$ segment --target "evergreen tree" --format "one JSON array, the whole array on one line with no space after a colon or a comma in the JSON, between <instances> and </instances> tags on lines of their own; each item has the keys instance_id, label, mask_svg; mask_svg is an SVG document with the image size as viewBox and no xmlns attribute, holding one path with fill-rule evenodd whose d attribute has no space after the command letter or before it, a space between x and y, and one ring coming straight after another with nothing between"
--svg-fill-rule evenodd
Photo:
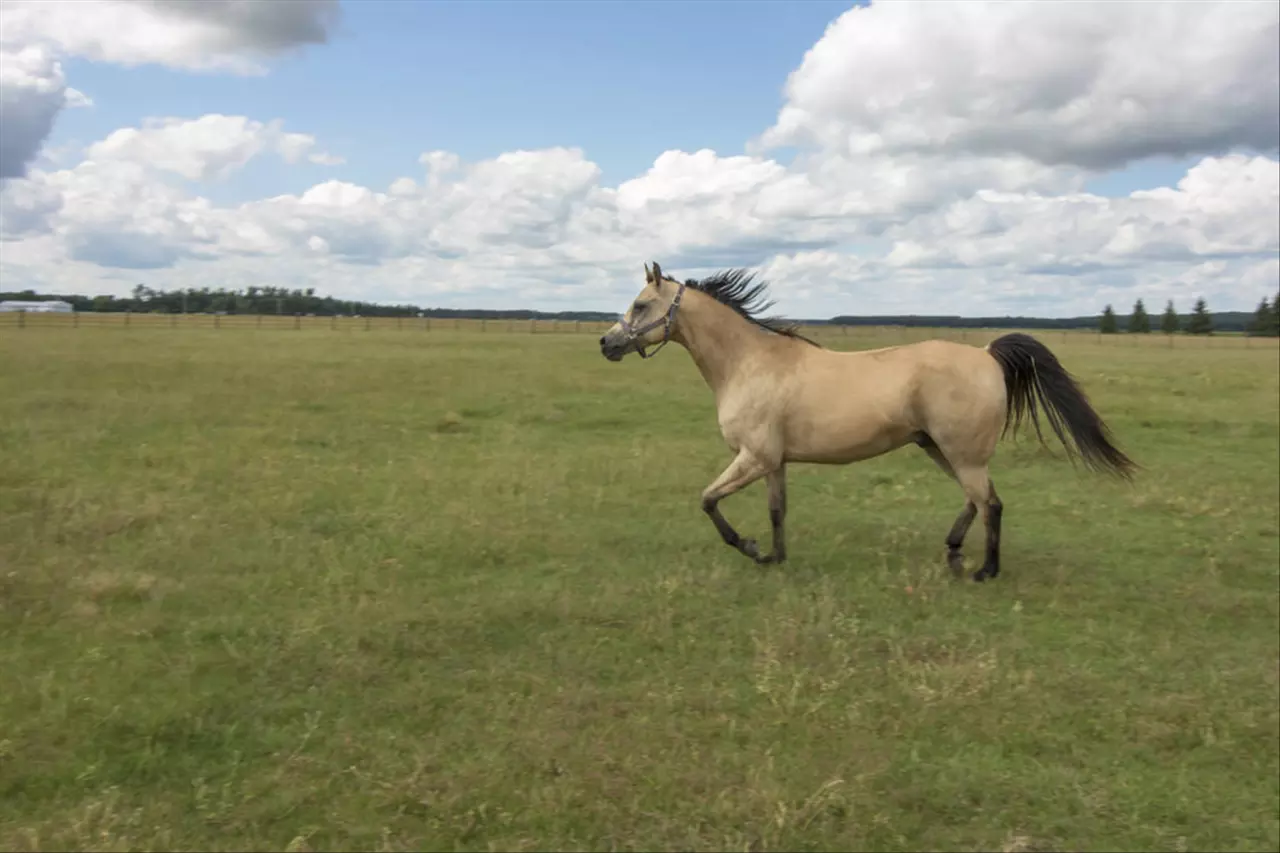
<instances>
[{"instance_id":1,"label":"evergreen tree","mask_svg":"<svg viewBox=\"0 0 1280 853\"><path fill-rule=\"evenodd\" d=\"M1247 326L1246 334L1250 336L1267 336L1269 332L1273 315L1272 307L1267 298L1264 297L1256 310L1254 318Z\"/></svg>"},{"instance_id":2,"label":"evergreen tree","mask_svg":"<svg viewBox=\"0 0 1280 853\"><path fill-rule=\"evenodd\" d=\"M1212 320L1207 310L1206 301L1202 298L1197 298L1187 329L1188 334L1206 335L1212 333L1213 329Z\"/></svg>"},{"instance_id":3,"label":"evergreen tree","mask_svg":"<svg viewBox=\"0 0 1280 853\"><path fill-rule=\"evenodd\" d=\"M1145 334L1150 332L1150 322L1149 317L1146 312L1142 300L1138 299L1135 304L1134 308L1129 320L1128 331L1131 333L1141 333Z\"/></svg>"},{"instance_id":4,"label":"evergreen tree","mask_svg":"<svg viewBox=\"0 0 1280 853\"><path fill-rule=\"evenodd\" d=\"M1110 304L1107 304L1101 317L1099 329L1102 334L1115 334L1117 331L1117 322L1115 314Z\"/></svg>"},{"instance_id":5,"label":"evergreen tree","mask_svg":"<svg viewBox=\"0 0 1280 853\"><path fill-rule=\"evenodd\" d=\"M1169 300L1161 321L1161 330L1166 334L1175 334L1179 329L1179 319L1174 307L1172 300Z\"/></svg>"},{"instance_id":6,"label":"evergreen tree","mask_svg":"<svg viewBox=\"0 0 1280 853\"><path fill-rule=\"evenodd\" d=\"M1280 336L1280 294L1277 294L1277 299L1270 303L1264 298L1259 305L1254 319L1249 325L1247 333L1254 336L1262 336L1271 337Z\"/></svg>"}]
</instances>

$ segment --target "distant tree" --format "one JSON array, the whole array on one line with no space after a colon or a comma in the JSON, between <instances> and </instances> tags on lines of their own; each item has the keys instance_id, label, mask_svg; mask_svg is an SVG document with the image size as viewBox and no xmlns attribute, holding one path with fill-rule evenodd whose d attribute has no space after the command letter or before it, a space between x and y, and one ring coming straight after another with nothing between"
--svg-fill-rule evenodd
<instances>
[{"instance_id":1,"label":"distant tree","mask_svg":"<svg viewBox=\"0 0 1280 853\"><path fill-rule=\"evenodd\" d=\"M1280 336L1280 293L1275 302L1269 302L1265 297L1260 303L1247 331L1248 335L1271 337Z\"/></svg>"},{"instance_id":2,"label":"distant tree","mask_svg":"<svg viewBox=\"0 0 1280 853\"><path fill-rule=\"evenodd\" d=\"M1201 297L1196 300L1187 328L1188 334L1204 335L1211 334L1213 330L1212 320L1207 309L1206 301Z\"/></svg>"},{"instance_id":3,"label":"distant tree","mask_svg":"<svg viewBox=\"0 0 1280 853\"><path fill-rule=\"evenodd\" d=\"M1161 329L1164 334L1175 334L1179 329L1179 319L1174 307L1172 300L1169 300L1161 319Z\"/></svg>"},{"instance_id":4,"label":"distant tree","mask_svg":"<svg viewBox=\"0 0 1280 853\"><path fill-rule=\"evenodd\" d=\"M1116 315L1109 303L1105 308L1100 321L1099 329L1102 334L1115 334L1118 330Z\"/></svg>"},{"instance_id":5,"label":"distant tree","mask_svg":"<svg viewBox=\"0 0 1280 853\"><path fill-rule=\"evenodd\" d=\"M1264 296L1255 312L1254 318L1248 324L1246 330L1246 334L1252 336L1265 336L1269 330L1272 314L1272 310L1271 305L1268 299Z\"/></svg>"},{"instance_id":6,"label":"distant tree","mask_svg":"<svg viewBox=\"0 0 1280 853\"><path fill-rule=\"evenodd\" d=\"M1141 299L1137 299L1133 311L1129 319L1128 330L1131 333L1140 333L1144 334L1150 332L1150 320Z\"/></svg>"}]
</instances>

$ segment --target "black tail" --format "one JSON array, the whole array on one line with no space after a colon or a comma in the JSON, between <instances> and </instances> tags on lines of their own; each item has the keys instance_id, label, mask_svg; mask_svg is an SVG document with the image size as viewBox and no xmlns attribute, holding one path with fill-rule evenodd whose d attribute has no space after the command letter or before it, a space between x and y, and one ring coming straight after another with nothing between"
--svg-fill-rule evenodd
<instances>
[{"instance_id":1,"label":"black tail","mask_svg":"<svg viewBox=\"0 0 1280 853\"><path fill-rule=\"evenodd\" d=\"M1109 430L1074 379L1045 345L1031 336L1019 332L998 337L986 347L1003 369L1007 393L1007 418L1005 431L1016 430L1024 419L1030 420L1041 443L1045 440L1040 428L1038 409L1042 410L1052 429L1071 455L1080 457L1088 468L1130 479L1138 466L1114 445Z\"/></svg>"}]
</instances>

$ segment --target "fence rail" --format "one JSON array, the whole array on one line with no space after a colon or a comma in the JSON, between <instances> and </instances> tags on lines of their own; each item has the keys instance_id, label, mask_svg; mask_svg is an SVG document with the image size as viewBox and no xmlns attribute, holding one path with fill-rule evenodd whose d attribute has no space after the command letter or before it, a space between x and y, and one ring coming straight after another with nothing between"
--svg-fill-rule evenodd
<instances>
[{"instance_id":1,"label":"fence rail","mask_svg":"<svg viewBox=\"0 0 1280 853\"><path fill-rule=\"evenodd\" d=\"M609 321L474 319L426 317L375 317L295 315L244 315L107 312L44 313L34 312L0 312L0 330L8 333L22 330L55 329L253 330L276 331L327 330L342 333L370 332L564 335L600 335L612 325ZM1046 342L1089 343L1105 346L1188 348L1277 348L1280 339L1253 337L1237 333L1220 333L1212 335L1118 334L1104 335L1094 330L1025 329ZM830 344L865 341L880 345L899 344L941 338L980 345L1013 329L993 328L944 328L897 326L841 326L815 324L803 326L806 336Z\"/></svg>"}]
</instances>

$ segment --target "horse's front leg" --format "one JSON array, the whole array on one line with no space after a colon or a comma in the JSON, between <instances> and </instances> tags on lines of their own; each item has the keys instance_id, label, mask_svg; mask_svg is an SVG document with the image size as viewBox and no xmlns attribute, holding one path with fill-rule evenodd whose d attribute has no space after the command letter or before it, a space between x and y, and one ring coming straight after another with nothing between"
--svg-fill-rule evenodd
<instances>
[{"instance_id":1,"label":"horse's front leg","mask_svg":"<svg viewBox=\"0 0 1280 853\"><path fill-rule=\"evenodd\" d=\"M783 563L786 558L784 527L786 511L786 469L785 462L767 475L769 510L772 532L773 549L770 554L757 558L758 563Z\"/></svg>"},{"instance_id":2,"label":"horse's front leg","mask_svg":"<svg viewBox=\"0 0 1280 853\"><path fill-rule=\"evenodd\" d=\"M773 467L765 463L744 447L717 479L702 492L702 509L710 517L725 543L757 561L762 561L755 540L742 538L718 509L719 502L724 498L740 490L761 477L770 474Z\"/></svg>"}]
</instances>

